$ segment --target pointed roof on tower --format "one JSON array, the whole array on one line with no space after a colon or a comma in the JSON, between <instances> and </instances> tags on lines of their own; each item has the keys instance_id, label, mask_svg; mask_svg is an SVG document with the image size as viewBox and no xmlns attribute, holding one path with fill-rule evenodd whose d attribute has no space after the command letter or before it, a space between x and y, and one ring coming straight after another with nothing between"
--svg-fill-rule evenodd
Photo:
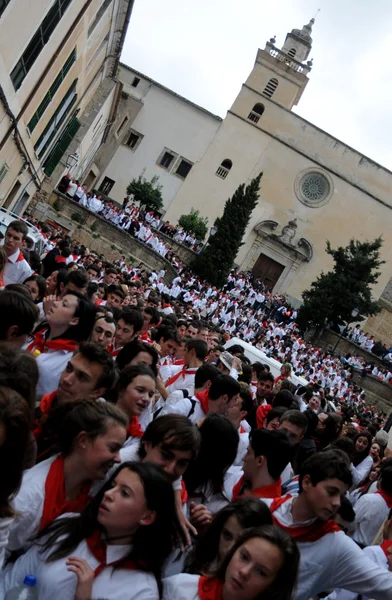
<instances>
[{"instance_id":1,"label":"pointed roof on tower","mask_svg":"<svg viewBox=\"0 0 392 600\"><path fill-rule=\"evenodd\" d=\"M313 17L309 22L308 24L304 25L302 29L293 29L291 33L291 36L298 38L304 43L310 47L311 47L312 43L312 38L311 36L312 32L312 28L315 22L315 21Z\"/></svg>"}]
</instances>

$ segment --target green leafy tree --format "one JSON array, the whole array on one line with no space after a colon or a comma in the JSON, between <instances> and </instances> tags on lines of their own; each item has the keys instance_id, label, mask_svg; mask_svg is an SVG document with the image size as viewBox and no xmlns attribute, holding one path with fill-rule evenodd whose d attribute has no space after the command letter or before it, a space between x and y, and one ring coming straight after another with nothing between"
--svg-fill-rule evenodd
<instances>
[{"instance_id":1,"label":"green leafy tree","mask_svg":"<svg viewBox=\"0 0 392 600\"><path fill-rule=\"evenodd\" d=\"M208 217L201 217L199 211L192 208L188 215L183 215L180 217L178 222L180 226L186 233L190 233L195 235L196 239L201 241L204 240L208 230Z\"/></svg>"},{"instance_id":2,"label":"green leafy tree","mask_svg":"<svg viewBox=\"0 0 392 600\"><path fill-rule=\"evenodd\" d=\"M323 273L311 284L310 289L303 292L303 303L298 313L297 324L303 330L310 325L314 325L318 327L332 326L334 328L339 325L351 322L353 318L351 314L354 309L358 309L360 315L354 319L360 322L364 317L376 314L379 310L377 303L373 300L371 288L377 281L380 274L379 267L386 262L380 259L380 249L382 245L382 239L380 237L371 242L362 242L352 239L347 247L340 247L333 249L328 241L326 251L333 259L335 264L331 271Z\"/></svg>"},{"instance_id":3,"label":"green leafy tree","mask_svg":"<svg viewBox=\"0 0 392 600\"><path fill-rule=\"evenodd\" d=\"M150 209L154 211L158 211L163 207L162 190L163 186L158 183L159 179L159 176L155 175L149 181L145 176L145 168L138 178L134 178L129 184L127 188L127 195L133 195L135 201L140 203L140 206L148 207Z\"/></svg>"},{"instance_id":4,"label":"green leafy tree","mask_svg":"<svg viewBox=\"0 0 392 600\"><path fill-rule=\"evenodd\" d=\"M214 224L217 229L215 235L211 237L208 244L196 259L193 266L196 273L202 278L208 280L212 285L222 286L225 282L240 248L243 244L242 240L253 211L257 204L259 196L259 189L262 172L247 185L241 184L237 189L232 197L226 201L222 217L216 219Z\"/></svg>"}]
</instances>

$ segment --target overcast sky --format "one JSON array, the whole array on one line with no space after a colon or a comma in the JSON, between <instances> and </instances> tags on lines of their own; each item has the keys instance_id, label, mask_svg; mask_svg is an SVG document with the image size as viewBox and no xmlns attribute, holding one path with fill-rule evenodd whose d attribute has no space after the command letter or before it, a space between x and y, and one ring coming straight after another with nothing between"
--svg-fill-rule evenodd
<instances>
[{"instance_id":1,"label":"overcast sky","mask_svg":"<svg viewBox=\"0 0 392 600\"><path fill-rule=\"evenodd\" d=\"M263 48L270 37L277 35L276 46L282 47L287 32L294 28L300 28L321 9L313 29L313 48L310 56L314 59L308 87L295 111L308 120L384 166L392 170L392 0L280 0L276 1L256 0L136 0L122 54L122 61L212 112L224 117L253 66L258 48Z\"/></svg>"}]
</instances>

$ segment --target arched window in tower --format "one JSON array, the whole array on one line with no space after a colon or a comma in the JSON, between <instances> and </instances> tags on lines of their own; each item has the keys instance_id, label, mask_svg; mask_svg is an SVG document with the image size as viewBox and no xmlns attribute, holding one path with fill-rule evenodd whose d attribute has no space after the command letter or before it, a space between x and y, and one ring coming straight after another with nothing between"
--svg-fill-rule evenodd
<instances>
[{"instance_id":1,"label":"arched window in tower","mask_svg":"<svg viewBox=\"0 0 392 600\"><path fill-rule=\"evenodd\" d=\"M288 52L288 56L292 57L293 58L295 57L297 50L295 48L291 48Z\"/></svg>"},{"instance_id":2,"label":"arched window in tower","mask_svg":"<svg viewBox=\"0 0 392 600\"><path fill-rule=\"evenodd\" d=\"M258 103L254 105L247 118L253 122L257 124L259 120L265 109L264 105L260 103Z\"/></svg>"},{"instance_id":3,"label":"arched window in tower","mask_svg":"<svg viewBox=\"0 0 392 600\"><path fill-rule=\"evenodd\" d=\"M218 168L216 172L216 175L221 178L224 179L226 178L233 165L232 161L229 159L224 159L221 164Z\"/></svg>"},{"instance_id":4,"label":"arched window in tower","mask_svg":"<svg viewBox=\"0 0 392 600\"><path fill-rule=\"evenodd\" d=\"M268 81L268 82L264 89L263 93L266 97L271 98L277 87L279 83L277 79L273 78Z\"/></svg>"}]
</instances>

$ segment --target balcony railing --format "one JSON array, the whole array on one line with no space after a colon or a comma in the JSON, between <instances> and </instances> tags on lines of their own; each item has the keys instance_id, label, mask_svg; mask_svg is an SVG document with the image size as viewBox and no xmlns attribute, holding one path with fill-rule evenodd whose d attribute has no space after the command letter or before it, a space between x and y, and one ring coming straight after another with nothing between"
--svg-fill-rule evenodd
<instances>
[{"instance_id":1,"label":"balcony railing","mask_svg":"<svg viewBox=\"0 0 392 600\"><path fill-rule=\"evenodd\" d=\"M280 61L285 63L288 67L292 69L296 72L301 73L305 75L311 71L311 66L307 64L305 65L289 56L278 49L269 42L267 42L265 50L273 57Z\"/></svg>"}]
</instances>

